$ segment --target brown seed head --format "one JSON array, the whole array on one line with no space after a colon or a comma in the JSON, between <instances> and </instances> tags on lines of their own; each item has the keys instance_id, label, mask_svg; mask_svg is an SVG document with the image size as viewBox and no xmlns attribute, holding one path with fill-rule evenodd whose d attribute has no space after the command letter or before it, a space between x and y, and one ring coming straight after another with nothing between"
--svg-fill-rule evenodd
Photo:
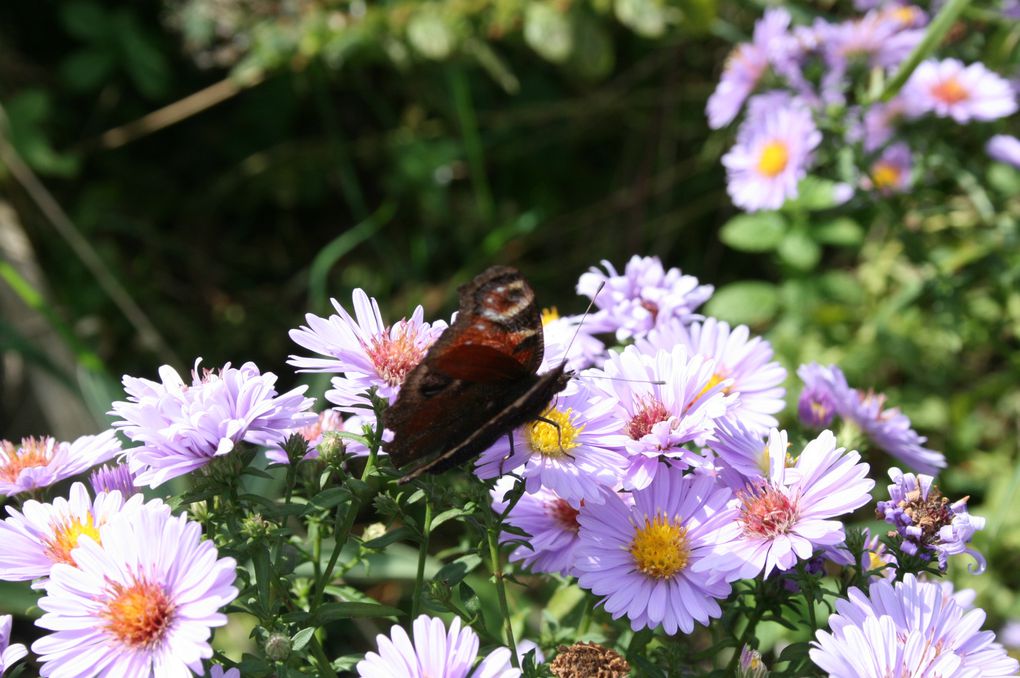
<instances>
[{"instance_id":1,"label":"brown seed head","mask_svg":"<svg viewBox=\"0 0 1020 678\"><path fill-rule=\"evenodd\" d=\"M550 665L551 672L558 678L625 678L630 675L630 667L626 660L616 652L593 642L580 642L570 646L559 646L557 655Z\"/></svg>"}]
</instances>

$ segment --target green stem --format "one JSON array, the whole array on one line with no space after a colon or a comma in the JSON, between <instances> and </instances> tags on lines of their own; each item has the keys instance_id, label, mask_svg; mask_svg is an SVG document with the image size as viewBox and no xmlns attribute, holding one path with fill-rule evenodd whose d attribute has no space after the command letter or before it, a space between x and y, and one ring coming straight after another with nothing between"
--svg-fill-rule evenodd
<instances>
[{"instance_id":1,"label":"green stem","mask_svg":"<svg viewBox=\"0 0 1020 678\"><path fill-rule=\"evenodd\" d=\"M484 152L471 95L469 83L463 69L451 66L447 71L454 104L460 127L479 214L485 225L491 225L494 213L493 200L485 168Z\"/></svg>"},{"instance_id":2,"label":"green stem","mask_svg":"<svg viewBox=\"0 0 1020 678\"><path fill-rule=\"evenodd\" d=\"M507 644L511 652L511 660L514 668L520 668L520 662L517 653L507 599L503 570L501 565L498 540L499 532L499 523L487 518L487 532L489 552L494 580L496 585L501 614L505 620ZM491 515L491 510L485 512Z\"/></svg>"},{"instance_id":3,"label":"green stem","mask_svg":"<svg viewBox=\"0 0 1020 678\"><path fill-rule=\"evenodd\" d=\"M310 643L313 655L314 655L319 666L319 675L331 678L339 678L331 663L325 653L319 639L313 636Z\"/></svg>"},{"instance_id":4,"label":"green stem","mask_svg":"<svg viewBox=\"0 0 1020 678\"><path fill-rule=\"evenodd\" d=\"M590 595L586 595L584 603L584 607L577 631L577 636L579 639L584 637L588 632L590 628L593 616L594 602L594 598Z\"/></svg>"},{"instance_id":5,"label":"green stem","mask_svg":"<svg viewBox=\"0 0 1020 678\"><path fill-rule=\"evenodd\" d=\"M877 100L887 101L898 93L919 64L935 50L960 14L970 4L971 0L949 0L942 8L926 29L925 35L892 77L887 82Z\"/></svg>"},{"instance_id":6,"label":"green stem","mask_svg":"<svg viewBox=\"0 0 1020 678\"><path fill-rule=\"evenodd\" d=\"M741 654L743 648L753 636L762 613L760 601L756 601L755 607L748 618L748 623L737 642L733 655L727 667L727 671L730 675L736 670Z\"/></svg>"},{"instance_id":7,"label":"green stem","mask_svg":"<svg viewBox=\"0 0 1020 678\"><path fill-rule=\"evenodd\" d=\"M425 498L425 514L422 529L422 537L420 543L418 563L412 604L411 619L413 620L417 618L421 607L425 566L428 554L432 519L432 504L427 492Z\"/></svg>"}]
</instances>

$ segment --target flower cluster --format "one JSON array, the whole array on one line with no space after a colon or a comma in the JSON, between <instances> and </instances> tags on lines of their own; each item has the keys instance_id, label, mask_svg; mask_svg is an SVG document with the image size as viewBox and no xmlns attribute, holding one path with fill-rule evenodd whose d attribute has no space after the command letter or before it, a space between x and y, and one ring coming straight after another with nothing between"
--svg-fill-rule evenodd
<instances>
[{"instance_id":1,"label":"flower cluster","mask_svg":"<svg viewBox=\"0 0 1020 678\"><path fill-rule=\"evenodd\" d=\"M111 459L120 452L120 444L111 430L98 435L81 437L72 442L58 442L53 437L25 438L18 447L6 440L0 441L0 496L11 496L48 487L60 481L82 473L95 466Z\"/></svg>"},{"instance_id":2,"label":"flower cluster","mask_svg":"<svg viewBox=\"0 0 1020 678\"><path fill-rule=\"evenodd\" d=\"M907 4L889 3L867 9L864 14L838 23L816 18L811 25L794 25L786 8L769 8L756 25L752 40L734 48L705 110L711 127L717 129L730 124L747 108L736 135L736 145L721 159L727 171L729 192L735 205L747 211L774 209L799 196L799 182L814 168L834 160L841 150L853 150L853 173L843 162L833 201L846 201L857 187L884 195L906 192L914 179L915 154L907 140L910 125L929 116L951 119L958 124L1006 118L1017 111L1017 93L1008 81L979 63L966 64L955 58L922 61L896 96L884 101L868 91L876 82L891 77L920 41L929 18L921 8ZM991 156L1015 164L1017 156L1011 137L998 137L988 146ZM834 130L824 137L819 129Z\"/></svg>"}]
</instances>

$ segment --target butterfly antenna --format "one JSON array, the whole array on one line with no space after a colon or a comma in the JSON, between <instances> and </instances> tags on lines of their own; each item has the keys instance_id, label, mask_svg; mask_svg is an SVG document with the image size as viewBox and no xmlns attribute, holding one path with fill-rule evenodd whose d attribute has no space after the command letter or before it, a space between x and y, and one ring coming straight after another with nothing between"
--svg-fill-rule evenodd
<instances>
[{"instance_id":1,"label":"butterfly antenna","mask_svg":"<svg viewBox=\"0 0 1020 678\"><path fill-rule=\"evenodd\" d=\"M591 311L599 294L603 289L606 283L604 279L599 285L592 297L587 307L578 323L574 333L564 352L563 362L566 363L569 352L574 342L578 337L581 327Z\"/></svg>"}]
</instances>

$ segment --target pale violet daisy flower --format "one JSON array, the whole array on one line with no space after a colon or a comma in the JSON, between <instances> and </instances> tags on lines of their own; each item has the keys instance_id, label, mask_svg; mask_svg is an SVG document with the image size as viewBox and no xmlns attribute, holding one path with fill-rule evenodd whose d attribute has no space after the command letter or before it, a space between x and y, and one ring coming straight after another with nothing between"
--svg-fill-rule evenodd
<instances>
[{"instance_id":1,"label":"pale violet daisy flower","mask_svg":"<svg viewBox=\"0 0 1020 678\"><path fill-rule=\"evenodd\" d=\"M897 408L885 408L885 396L870 391L866 393L850 387L842 371L835 365L822 366L813 363L800 366L797 373L805 385L798 407L803 424L818 426L818 421L825 421L826 416L810 417L812 413L828 413L830 407L842 418L859 427L875 446L908 464L919 472L934 474L947 465L943 453L924 447L926 440L911 428L910 420ZM827 426L827 421L819 425Z\"/></svg>"},{"instance_id":2,"label":"pale violet daisy flower","mask_svg":"<svg viewBox=\"0 0 1020 678\"><path fill-rule=\"evenodd\" d=\"M905 552L929 560L936 557L941 570L946 571L948 556L965 553L971 555L977 563L976 572L982 572L987 564L984 557L968 545L976 531L983 529L985 524L984 518L970 515L967 510L967 498L952 502L943 496L935 484L932 476L923 474L903 473L899 468L889 468L889 475L893 482L888 488L890 500L877 502L876 515L894 526L902 539L899 547Z\"/></svg>"},{"instance_id":3,"label":"pale violet daisy flower","mask_svg":"<svg viewBox=\"0 0 1020 678\"><path fill-rule=\"evenodd\" d=\"M117 515L99 529L101 545L89 538L82 539L72 554L77 567L62 563L53 566L44 597L37 603L45 613L35 624L54 632L34 642L31 649L42 661L41 676L57 678L89 678L102 675L145 676L181 676L204 673L203 662L214 654L209 642L212 629L226 624L226 615L219 611L239 594L234 586L236 563L232 558L220 558L212 541L202 539L201 526L183 516L171 516L165 504L150 502L137 510Z\"/></svg>"},{"instance_id":4,"label":"pale violet daisy flower","mask_svg":"<svg viewBox=\"0 0 1020 678\"><path fill-rule=\"evenodd\" d=\"M407 373L420 363L428 349L446 328L448 323L440 321L430 324L423 321L424 312L421 306L416 307L410 318L401 320L389 326L384 325L377 301L359 288L353 291L354 317L336 299L331 300L337 313L325 318L310 314L305 315L307 325L289 332L291 339L302 347L327 358L317 358L292 355L288 362L300 371L338 373L345 375L332 379L334 389L325 395L334 404L348 406L361 400L364 392L375 386L380 396L393 402Z\"/></svg>"},{"instance_id":5,"label":"pale violet daisy flower","mask_svg":"<svg viewBox=\"0 0 1020 678\"><path fill-rule=\"evenodd\" d=\"M220 665L213 664L208 674L209 678L241 678L240 670L236 668L225 669Z\"/></svg>"},{"instance_id":6,"label":"pale violet daisy flower","mask_svg":"<svg viewBox=\"0 0 1020 678\"><path fill-rule=\"evenodd\" d=\"M751 337L749 328L743 324L731 329L728 323L709 318L704 321L685 325L677 321L659 325L642 341L636 342L643 352L652 353L659 348L670 350L677 345L684 345L690 353L715 361L714 382L731 381L723 392L736 395L726 417L737 419L746 426L765 432L779 423L773 415L784 408L786 370L774 358L770 343L760 337Z\"/></svg>"},{"instance_id":7,"label":"pale violet daisy flower","mask_svg":"<svg viewBox=\"0 0 1020 678\"><path fill-rule=\"evenodd\" d=\"M599 397L613 402L620 432L627 436L626 448L629 458L629 466L623 480L623 486L629 490L646 487L662 468L658 459L664 456L683 466L699 466L705 464L705 457L684 445L706 438L714 429L714 421L725 414L735 396L726 396L723 391L732 382L715 380L715 361L689 354L685 346L676 346L670 351L660 349L653 354L642 353L637 346L628 346L621 352L612 353L604 365L603 374L608 378L592 380Z\"/></svg>"},{"instance_id":8,"label":"pale violet daisy flower","mask_svg":"<svg viewBox=\"0 0 1020 678\"><path fill-rule=\"evenodd\" d=\"M95 466L111 459L122 451L112 429L99 434L79 437L73 442L60 442L51 437L24 438L18 446L6 440L0 441L0 496L11 496L48 487L57 482L84 472Z\"/></svg>"},{"instance_id":9,"label":"pale violet daisy flower","mask_svg":"<svg viewBox=\"0 0 1020 678\"><path fill-rule=\"evenodd\" d=\"M716 557L703 561L700 567L707 570L732 569L740 579L754 577L763 571L766 578L773 570L786 571L794 567L798 561L811 559L816 548L834 547L846 541L843 524L833 518L850 513L868 502L875 482L866 477L870 466L860 462L859 454L836 447L835 436L827 430L808 443L796 460L793 474L788 473L786 455L788 446L786 433L773 429L768 440L770 467L768 477L738 492L731 505L738 515L725 532L728 543Z\"/></svg>"},{"instance_id":10,"label":"pale violet daisy flower","mask_svg":"<svg viewBox=\"0 0 1020 678\"><path fill-rule=\"evenodd\" d=\"M544 372L565 362L568 369L577 372L587 368L600 365L606 356L606 347L604 343L592 335L589 323L580 316L560 316L555 309L543 309L542 314L544 346L543 362L539 372Z\"/></svg>"},{"instance_id":11,"label":"pale violet daisy flower","mask_svg":"<svg viewBox=\"0 0 1020 678\"><path fill-rule=\"evenodd\" d=\"M262 374L252 362L233 369L228 362L221 370L199 372L199 361L195 362L191 384L186 384L174 369L165 365L159 369L160 383L124 375L123 383L129 399L113 403L111 414L121 418L112 425L133 441L142 444L127 450L128 463L138 485L157 487L168 480L206 466L215 458L228 454L241 442L264 446L281 443L292 431L314 422L316 415L308 410L315 401L302 395L308 386L301 386L279 395L275 389L276 377L273 373Z\"/></svg>"},{"instance_id":12,"label":"pale violet daisy flower","mask_svg":"<svg viewBox=\"0 0 1020 678\"><path fill-rule=\"evenodd\" d=\"M511 651L503 646L488 654L473 671L472 667L478 655L479 637L470 627L461 628L461 619L455 616L448 629L441 619L422 615L413 622L413 641L399 624L392 626L389 637L380 633L376 638L379 652L369 652L356 666L360 678L519 678L521 671L511 667Z\"/></svg>"},{"instance_id":13,"label":"pale violet daisy flower","mask_svg":"<svg viewBox=\"0 0 1020 678\"><path fill-rule=\"evenodd\" d=\"M906 143L895 143L886 148L877 160L873 162L867 175L862 182L865 188L886 196L898 193L904 193L910 188L913 162L913 155Z\"/></svg>"},{"instance_id":14,"label":"pale violet daisy flower","mask_svg":"<svg viewBox=\"0 0 1020 678\"><path fill-rule=\"evenodd\" d=\"M506 523L523 531L529 535L526 540L530 546L518 544L509 556L510 561L520 563L535 573L556 573L566 576L574 574L575 549L578 543L579 524L577 520L580 504L566 501L551 490L542 488L534 493L524 493L506 516ZM506 494L513 489L515 480L512 476L502 476L492 490L492 510L501 515L507 508ZM501 542L520 541L522 536L503 531L500 538Z\"/></svg>"},{"instance_id":15,"label":"pale violet daisy flower","mask_svg":"<svg viewBox=\"0 0 1020 678\"><path fill-rule=\"evenodd\" d=\"M806 176L812 153L821 141L821 136L806 105L794 98L788 105L779 107L752 106L754 110L741 125L735 146L723 157L722 161L727 170L727 190L735 205L749 211L780 208L788 199L798 196L798 183Z\"/></svg>"},{"instance_id":16,"label":"pale violet daisy flower","mask_svg":"<svg viewBox=\"0 0 1020 678\"><path fill-rule=\"evenodd\" d=\"M750 483L754 483L766 478L770 468L770 457L769 446L760 431L748 428L739 421L724 416L716 421L716 427L706 445L717 455L718 466L717 475L732 490L742 490ZM788 457L787 467L793 465L793 460Z\"/></svg>"},{"instance_id":17,"label":"pale violet daisy flower","mask_svg":"<svg viewBox=\"0 0 1020 678\"><path fill-rule=\"evenodd\" d=\"M27 655L27 648L21 643L10 644L10 639L13 620L12 615L0 615L0 677L15 664Z\"/></svg>"},{"instance_id":18,"label":"pale violet daisy flower","mask_svg":"<svg viewBox=\"0 0 1020 678\"><path fill-rule=\"evenodd\" d=\"M139 492L134 483L134 478L127 463L121 463L112 465L105 465L93 471L89 476L89 481L95 494L103 492L119 491L125 499Z\"/></svg>"},{"instance_id":19,"label":"pale violet daisy flower","mask_svg":"<svg viewBox=\"0 0 1020 678\"><path fill-rule=\"evenodd\" d=\"M720 545L721 530L736 518L735 510L725 508L731 491L717 486L713 478L705 476L684 476L679 469L671 468L658 474L647 488L633 492L630 501L611 493L603 504L584 504L579 512L580 542L577 548L575 569L579 574L578 585L600 597L600 603L615 620L626 615L633 630L662 627L667 634L692 633L695 622L705 626L722 614L718 601L729 596L731 586L723 571L702 572L697 569L700 562L716 553Z\"/></svg>"},{"instance_id":20,"label":"pale violet daisy flower","mask_svg":"<svg viewBox=\"0 0 1020 678\"><path fill-rule=\"evenodd\" d=\"M930 59L921 63L913 73L904 87L902 95L908 116L915 118L930 112L939 117L949 117L959 123L965 123L972 120L987 121L1009 116L1017 110L1016 94L1008 81L990 70L980 63L965 65L957 59L949 58L941 61Z\"/></svg>"},{"instance_id":21,"label":"pale violet daisy flower","mask_svg":"<svg viewBox=\"0 0 1020 678\"><path fill-rule=\"evenodd\" d=\"M718 129L732 122L736 117L745 101L755 89L767 71L776 48L786 37L791 18L789 12L783 8L773 8L766 11L764 15L755 25L752 41L736 46L727 58L720 81L707 103L706 111L711 129Z\"/></svg>"},{"instance_id":22,"label":"pale violet daisy flower","mask_svg":"<svg viewBox=\"0 0 1020 678\"><path fill-rule=\"evenodd\" d=\"M475 466L476 475L483 479L496 477L512 470L524 479L527 492L532 494L542 488L552 491L569 502L576 503L582 500L602 502L601 488L618 486L630 463L623 450L629 439L620 430L620 424L616 416L617 404L610 398L601 398L593 402L591 390L587 384L574 380L553 401L541 415L546 421L537 419L511 432L513 445L508 437L502 438L479 457Z\"/></svg>"},{"instance_id":23,"label":"pale violet daisy flower","mask_svg":"<svg viewBox=\"0 0 1020 678\"><path fill-rule=\"evenodd\" d=\"M83 483L77 482L71 486L68 498L58 497L51 503L43 503L33 500L26 501L19 511L9 506L5 507L9 517L0 523L0 542L5 546L0 551L0 581L25 581L47 577L55 563L76 564L72 554L83 535L100 543L100 528L121 512L136 510L142 503L144 497L136 495L126 502L120 492L98 493L94 502L90 497Z\"/></svg>"},{"instance_id":24,"label":"pale violet daisy flower","mask_svg":"<svg viewBox=\"0 0 1020 678\"><path fill-rule=\"evenodd\" d=\"M695 276L685 275L677 268L664 269L662 262L656 257L639 257L635 255L627 263L623 272L619 273L608 260L601 261L607 272L594 267L580 277L577 286L577 293L594 300L595 310L585 322L590 333L613 332L619 342L646 335L652 328L673 318L690 321L701 318L693 312L711 297L714 287L700 284ZM604 282L604 287L598 292Z\"/></svg>"},{"instance_id":25,"label":"pale violet daisy flower","mask_svg":"<svg viewBox=\"0 0 1020 678\"><path fill-rule=\"evenodd\" d=\"M307 450L302 460L318 459L319 455L317 447L322 440L323 434L331 431L348 430L339 410L331 408L320 412L317 419L309 424L294 431L303 437L307 444ZM274 446L266 450L266 457L273 463L286 464L290 462L287 453L282 446ZM362 431L360 423L355 430L349 431L360 435Z\"/></svg>"},{"instance_id":26,"label":"pale violet daisy flower","mask_svg":"<svg viewBox=\"0 0 1020 678\"><path fill-rule=\"evenodd\" d=\"M1020 169L1020 138L1008 135L1000 134L990 138L986 146L986 151L993 160L1011 165Z\"/></svg>"},{"instance_id":27,"label":"pale violet daisy flower","mask_svg":"<svg viewBox=\"0 0 1020 678\"><path fill-rule=\"evenodd\" d=\"M1015 676L1020 668L1017 661L1008 656L991 631L979 631L987 615L980 609L965 610L940 584L923 582L908 572L901 582L878 581L871 584L868 596L855 587L849 590L848 599L836 600L836 613L829 617L830 632L819 630L809 654L812 661L828 674L837 678L885 678L889 676L951 676L965 678Z\"/></svg>"}]
</instances>

